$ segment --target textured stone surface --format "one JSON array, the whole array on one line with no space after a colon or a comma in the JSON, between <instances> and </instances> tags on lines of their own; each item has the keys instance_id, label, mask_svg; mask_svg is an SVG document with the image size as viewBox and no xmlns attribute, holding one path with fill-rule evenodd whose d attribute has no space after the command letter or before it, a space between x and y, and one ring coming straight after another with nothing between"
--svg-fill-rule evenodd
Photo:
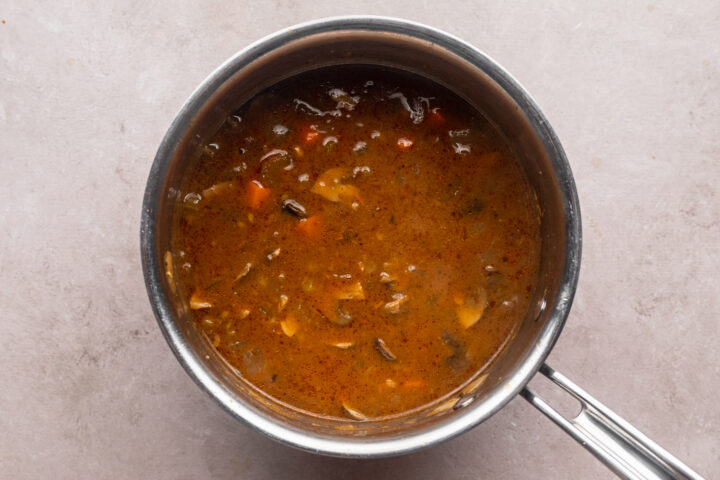
<instances>
[{"instance_id":1,"label":"textured stone surface","mask_svg":"<svg viewBox=\"0 0 720 480\"><path fill-rule=\"evenodd\" d=\"M139 261L138 224L145 178L162 135L185 98L212 69L249 42L290 24L321 16L363 12L399 16L427 23L462 37L494 57L529 89L552 122L565 146L575 173L583 211L585 241L581 280L571 318L549 362L708 478L720 477L719 239L720 225L720 4L713 2L560 2L389 2L314 1L281 0L264 2L186 1L5 2L0 9L0 253L0 478L167 478L172 479L385 478L610 478L605 468L520 398L467 435L422 453L378 461L352 461L317 457L280 446L234 422L191 382L165 345L147 302Z\"/></svg>"}]
</instances>

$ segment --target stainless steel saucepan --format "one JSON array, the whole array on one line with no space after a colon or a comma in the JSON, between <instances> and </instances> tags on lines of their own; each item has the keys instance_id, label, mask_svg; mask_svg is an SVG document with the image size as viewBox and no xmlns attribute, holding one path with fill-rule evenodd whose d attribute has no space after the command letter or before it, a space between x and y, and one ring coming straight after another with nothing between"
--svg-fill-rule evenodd
<instances>
[{"instance_id":1,"label":"stainless steel saucepan","mask_svg":"<svg viewBox=\"0 0 720 480\"><path fill-rule=\"evenodd\" d=\"M620 476L629 479L697 479L701 477L567 379L544 363L566 322L577 284L581 254L581 224L578 200L571 171L557 136L533 100L514 78L483 53L451 35L417 23L381 17L343 17L315 21L283 30L247 47L219 67L194 92L174 120L160 146L149 174L142 213L141 245L144 274L150 301L166 340L189 375L235 418L283 443L315 453L345 457L377 457L403 454L426 448L459 435L486 420L519 394L530 402ZM255 94L278 81L304 71L335 64L368 64L392 67L420 74L455 91L490 119L514 147L538 199L542 213L541 230L542 238L541 265L530 307L515 338L493 364L452 395L414 413L361 422L328 419L297 411L264 394L237 375L214 351L206 338L195 329L188 314L186 300L175 291L172 234L185 172L199 157L200 149L227 116ZM582 402L582 412L569 420L525 386L538 371Z\"/></svg>"}]
</instances>

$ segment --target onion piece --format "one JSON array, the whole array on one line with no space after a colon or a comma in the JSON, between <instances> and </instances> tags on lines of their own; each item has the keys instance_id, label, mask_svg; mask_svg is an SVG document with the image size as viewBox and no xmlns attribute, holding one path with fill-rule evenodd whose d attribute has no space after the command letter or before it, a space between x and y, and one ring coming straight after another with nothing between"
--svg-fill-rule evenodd
<instances>
[{"instance_id":1,"label":"onion piece","mask_svg":"<svg viewBox=\"0 0 720 480\"><path fill-rule=\"evenodd\" d=\"M208 199L212 198L218 195L221 195L232 189L234 187L233 183L229 181L220 182L211 186L207 188L202 191L202 197Z\"/></svg>"},{"instance_id":2,"label":"onion piece","mask_svg":"<svg viewBox=\"0 0 720 480\"><path fill-rule=\"evenodd\" d=\"M195 310L212 308L213 304L208 301L201 298L197 291L191 295L189 303L191 309Z\"/></svg>"},{"instance_id":3,"label":"onion piece","mask_svg":"<svg viewBox=\"0 0 720 480\"><path fill-rule=\"evenodd\" d=\"M300 326L297 320L292 315L288 315L285 320L281 321L280 324L282 331L289 337L293 337L298 330Z\"/></svg>"},{"instance_id":4,"label":"onion piece","mask_svg":"<svg viewBox=\"0 0 720 480\"><path fill-rule=\"evenodd\" d=\"M335 292L334 297L339 300L364 300L365 296L364 291L362 285L359 281L353 283L340 288Z\"/></svg>"},{"instance_id":5,"label":"onion piece","mask_svg":"<svg viewBox=\"0 0 720 480\"><path fill-rule=\"evenodd\" d=\"M408 296L402 293L397 293L392 296L394 300L391 301L384 304L383 308L386 313L395 314L399 313L401 308L404 303L408 301Z\"/></svg>"}]
</instances>

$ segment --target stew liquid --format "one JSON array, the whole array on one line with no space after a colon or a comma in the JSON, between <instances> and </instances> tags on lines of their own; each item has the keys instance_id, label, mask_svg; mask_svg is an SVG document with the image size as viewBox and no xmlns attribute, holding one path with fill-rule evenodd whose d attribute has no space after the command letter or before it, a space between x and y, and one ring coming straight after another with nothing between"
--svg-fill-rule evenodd
<instances>
[{"instance_id":1,"label":"stew liquid","mask_svg":"<svg viewBox=\"0 0 720 480\"><path fill-rule=\"evenodd\" d=\"M359 420L401 413L431 403L457 389L489 365L509 341L525 315L538 266L540 244L538 207L532 191L508 143L480 113L447 89L414 75L374 67L348 66L321 69L294 77L267 89L230 116L206 146L196 168L188 176L172 254L181 291L186 295L192 316L217 351L246 380L268 394L296 408L318 414Z\"/></svg>"}]
</instances>

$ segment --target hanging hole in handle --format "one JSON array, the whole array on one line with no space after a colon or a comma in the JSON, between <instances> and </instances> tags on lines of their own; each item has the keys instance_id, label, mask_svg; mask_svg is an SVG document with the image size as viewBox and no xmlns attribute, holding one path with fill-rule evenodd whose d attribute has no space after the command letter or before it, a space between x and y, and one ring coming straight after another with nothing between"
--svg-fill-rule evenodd
<instances>
[{"instance_id":1,"label":"hanging hole in handle","mask_svg":"<svg viewBox=\"0 0 720 480\"><path fill-rule=\"evenodd\" d=\"M538 395L546 400L550 405L567 419L573 419L579 415L583 409L583 405L579 400L547 378L544 374L538 373L532 380L528 386Z\"/></svg>"}]
</instances>

